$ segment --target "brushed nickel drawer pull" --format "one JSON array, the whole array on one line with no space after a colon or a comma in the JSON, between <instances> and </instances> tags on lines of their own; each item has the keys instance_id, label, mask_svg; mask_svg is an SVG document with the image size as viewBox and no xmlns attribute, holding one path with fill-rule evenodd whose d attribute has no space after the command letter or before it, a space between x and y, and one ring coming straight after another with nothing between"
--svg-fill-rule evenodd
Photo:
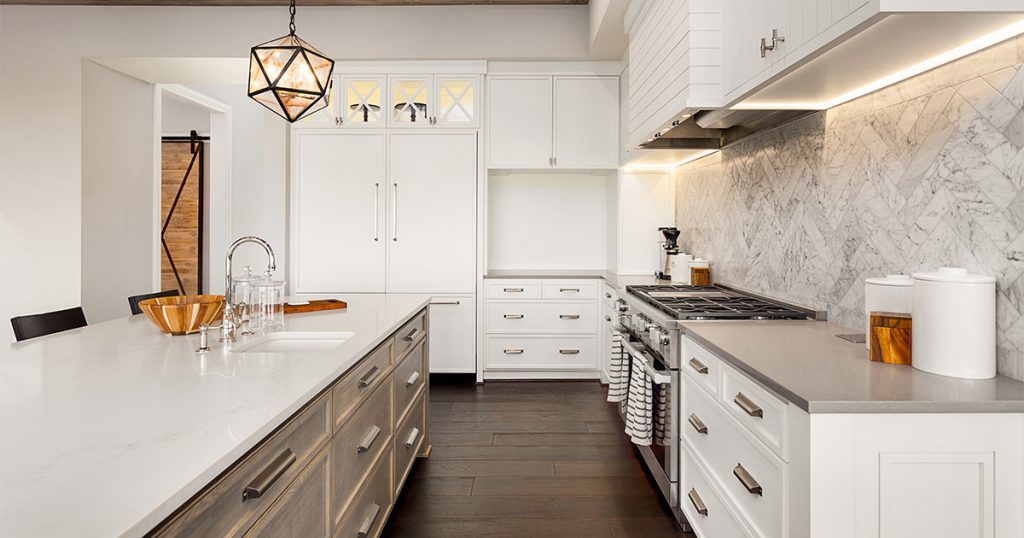
<instances>
[{"instance_id":1,"label":"brushed nickel drawer pull","mask_svg":"<svg viewBox=\"0 0 1024 538\"><path fill-rule=\"evenodd\" d=\"M367 433L360 444L357 448L357 453L365 453L370 449L377 439L382 430L379 426L374 425Z\"/></svg>"},{"instance_id":2,"label":"brushed nickel drawer pull","mask_svg":"<svg viewBox=\"0 0 1024 538\"><path fill-rule=\"evenodd\" d=\"M690 424L698 433L706 435L708 434L708 429L704 423L694 414L691 414L688 419L688 421Z\"/></svg>"},{"instance_id":3,"label":"brushed nickel drawer pull","mask_svg":"<svg viewBox=\"0 0 1024 538\"><path fill-rule=\"evenodd\" d=\"M511 355L516 355L523 354L525 350L521 349L504 349L504 354Z\"/></svg>"},{"instance_id":4,"label":"brushed nickel drawer pull","mask_svg":"<svg viewBox=\"0 0 1024 538\"><path fill-rule=\"evenodd\" d=\"M578 288L561 288L559 289L560 293L579 293L581 290Z\"/></svg>"},{"instance_id":5,"label":"brushed nickel drawer pull","mask_svg":"<svg viewBox=\"0 0 1024 538\"><path fill-rule=\"evenodd\" d=\"M296 457L289 447L287 448L256 476L252 483L244 487L242 494L243 502L250 499L261 498L269 489L287 470L296 461Z\"/></svg>"},{"instance_id":6,"label":"brushed nickel drawer pull","mask_svg":"<svg viewBox=\"0 0 1024 538\"><path fill-rule=\"evenodd\" d=\"M559 316L561 320L576 320L580 318L580 315L576 314L563 314Z\"/></svg>"},{"instance_id":7,"label":"brushed nickel drawer pull","mask_svg":"<svg viewBox=\"0 0 1024 538\"><path fill-rule=\"evenodd\" d=\"M708 516L708 510L705 504L699 495L693 487L688 494L689 499L692 504L699 515Z\"/></svg>"},{"instance_id":8,"label":"brushed nickel drawer pull","mask_svg":"<svg viewBox=\"0 0 1024 538\"><path fill-rule=\"evenodd\" d=\"M741 392L738 392L733 401L745 412L752 417L763 418L763 410Z\"/></svg>"},{"instance_id":9,"label":"brushed nickel drawer pull","mask_svg":"<svg viewBox=\"0 0 1024 538\"><path fill-rule=\"evenodd\" d=\"M504 314L503 317L505 319L523 319L525 315L519 314Z\"/></svg>"},{"instance_id":10,"label":"brushed nickel drawer pull","mask_svg":"<svg viewBox=\"0 0 1024 538\"><path fill-rule=\"evenodd\" d=\"M606 292L605 294L605 298L611 298L612 296L611 294Z\"/></svg>"},{"instance_id":11,"label":"brushed nickel drawer pull","mask_svg":"<svg viewBox=\"0 0 1024 538\"><path fill-rule=\"evenodd\" d=\"M459 300L454 300L450 301L431 301L430 305L461 305L461 301Z\"/></svg>"},{"instance_id":12,"label":"brushed nickel drawer pull","mask_svg":"<svg viewBox=\"0 0 1024 538\"><path fill-rule=\"evenodd\" d=\"M737 463L736 467L733 469L733 473L736 477L750 494L755 494L759 496L763 496L762 487L741 464Z\"/></svg>"},{"instance_id":13,"label":"brushed nickel drawer pull","mask_svg":"<svg viewBox=\"0 0 1024 538\"><path fill-rule=\"evenodd\" d=\"M420 331L419 327L415 328L411 331L404 337L404 341L410 342L414 340L415 339L415 335Z\"/></svg>"},{"instance_id":14,"label":"brushed nickel drawer pull","mask_svg":"<svg viewBox=\"0 0 1024 538\"><path fill-rule=\"evenodd\" d=\"M421 431L417 428L413 428L410 434L405 443L406 448L411 448L415 443Z\"/></svg>"},{"instance_id":15,"label":"brushed nickel drawer pull","mask_svg":"<svg viewBox=\"0 0 1024 538\"><path fill-rule=\"evenodd\" d=\"M373 504L368 512L356 534L357 538L367 538L380 512L381 508L379 504Z\"/></svg>"},{"instance_id":16,"label":"brushed nickel drawer pull","mask_svg":"<svg viewBox=\"0 0 1024 538\"><path fill-rule=\"evenodd\" d=\"M406 386L411 386L415 384L419 380L421 376L419 372L420 371L414 371L410 376L406 382Z\"/></svg>"},{"instance_id":17,"label":"brushed nickel drawer pull","mask_svg":"<svg viewBox=\"0 0 1024 538\"><path fill-rule=\"evenodd\" d=\"M365 388L372 384L377 377L380 373L380 370L378 366L374 366L368 373L358 380L357 385L359 389Z\"/></svg>"},{"instance_id":18,"label":"brushed nickel drawer pull","mask_svg":"<svg viewBox=\"0 0 1024 538\"><path fill-rule=\"evenodd\" d=\"M559 353L565 355L575 355L580 353L580 349L561 349L560 348Z\"/></svg>"},{"instance_id":19,"label":"brushed nickel drawer pull","mask_svg":"<svg viewBox=\"0 0 1024 538\"><path fill-rule=\"evenodd\" d=\"M708 374L708 367L703 363L694 357L688 361L689 366L699 374Z\"/></svg>"},{"instance_id":20,"label":"brushed nickel drawer pull","mask_svg":"<svg viewBox=\"0 0 1024 538\"><path fill-rule=\"evenodd\" d=\"M519 287L521 288L503 288L503 291L507 293L520 293L524 292L524 288Z\"/></svg>"}]
</instances>

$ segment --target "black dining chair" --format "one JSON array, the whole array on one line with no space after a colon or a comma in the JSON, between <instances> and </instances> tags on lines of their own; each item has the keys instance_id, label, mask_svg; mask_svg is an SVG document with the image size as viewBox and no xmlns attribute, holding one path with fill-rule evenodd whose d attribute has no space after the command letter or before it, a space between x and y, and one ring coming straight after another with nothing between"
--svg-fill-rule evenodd
<instances>
[{"instance_id":1,"label":"black dining chair","mask_svg":"<svg viewBox=\"0 0 1024 538\"><path fill-rule=\"evenodd\" d=\"M172 290L168 290L147 294L137 295L128 297L128 301L132 315L138 315L143 313L139 306L139 302L152 298L171 297L180 295L177 289Z\"/></svg>"},{"instance_id":2,"label":"black dining chair","mask_svg":"<svg viewBox=\"0 0 1024 538\"><path fill-rule=\"evenodd\" d=\"M75 307L69 309L38 314L21 316L10 318L16 340L21 341L42 336L86 326L87 322L82 307Z\"/></svg>"}]
</instances>

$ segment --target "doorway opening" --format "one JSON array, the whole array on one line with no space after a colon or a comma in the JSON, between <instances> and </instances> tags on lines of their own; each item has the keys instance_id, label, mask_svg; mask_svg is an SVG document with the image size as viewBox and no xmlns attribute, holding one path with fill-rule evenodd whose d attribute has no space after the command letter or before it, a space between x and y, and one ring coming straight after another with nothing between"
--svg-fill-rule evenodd
<instances>
[{"instance_id":1,"label":"doorway opening","mask_svg":"<svg viewBox=\"0 0 1024 538\"><path fill-rule=\"evenodd\" d=\"M187 136L163 135L161 146L162 175L161 192L161 213L162 221L160 239L162 253L160 270L161 274L161 290L177 289L181 295L198 295L204 293L203 271L205 224L204 217L207 150L210 140L209 135L200 135L194 128Z\"/></svg>"}]
</instances>

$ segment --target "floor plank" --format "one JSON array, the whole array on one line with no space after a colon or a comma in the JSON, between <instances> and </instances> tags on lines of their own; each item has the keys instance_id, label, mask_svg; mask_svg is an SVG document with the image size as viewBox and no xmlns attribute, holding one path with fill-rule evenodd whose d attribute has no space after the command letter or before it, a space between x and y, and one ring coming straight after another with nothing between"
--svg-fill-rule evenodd
<instances>
[{"instance_id":1,"label":"floor plank","mask_svg":"<svg viewBox=\"0 0 1024 538\"><path fill-rule=\"evenodd\" d=\"M625 435L622 431L613 433L494 433L490 444L499 445L542 445L546 446L563 445L579 446L586 445L592 446L601 445L621 445Z\"/></svg>"},{"instance_id":2,"label":"floor plank","mask_svg":"<svg viewBox=\"0 0 1024 538\"><path fill-rule=\"evenodd\" d=\"M572 446L561 445L551 446L518 446L514 445L494 446L435 446L431 454L431 459L438 461L496 461L537 459L558 461L563 460L597 460L636 459L633 448L619 444L620 445Z\"/></svg>"},{"instance_id":3,"label":"floor plank","mask_svg":"<svg viewBox=\"0 0 1024 538\"><path fill-rule=\"evenodd\" d=\"M525 476L554 476L554 463L550 461L437 461L419 462L424 469L425 476L469 477L492 476L520 477Z\"/></svg>"},{"instance_id":4,"label":"floor plank","mask_svg":"<svg viewBox=\"0 0 1024 538\"><path fill-rule=\"evenodd\" d=\"M502 477L482 477L475 479L472 488L472 495L479 496L489 495L502 496L611 496L642 497L656 501L657 491L644 477L625 479L621 477L586 477L518 478L512 481Z\"/></svg>"},{"instance_id":5,"label":"floor plank","mask_svg":"<svg viewBox=\"0 0 1024 538\"><path fill-rule=\"evenodd\" d=\"M490 432L456 433L442 433L432 432L430 436L430 443L435 446L444 446L448 445L463 446L470 446L489 445L493 444L495 434ZM503 435L517 435L515 434L500 434Z\"/></svg>"},{"instance_id":6,"label":"floor plank","mask_svg":"<svg viewBox=\"0 0 1024 538\"><path fill-rule=\"evenodd\" d=\"M442 520L422 521L404 518L398 518L393 521L386 536L397 538L477 538L481 537L498 538L611 538L611 529L607 520L601 518L547 519L506 519L497 524L489 520Z\"/></svg>"},{"instance_id":7,"label":"floor plank","mask_svg":"<svg viewBox=\"0 0 1024 538\"><path fill-rule=\"evenodd\" d=\"M432 421L430 426L431 432L454 433L477 432L504 433L558 432L567 432L586 433L586 424L582 421L545 421L541 422L525 421L476 421L456 422L441 420Z\"/></svg>"}]
</instances>

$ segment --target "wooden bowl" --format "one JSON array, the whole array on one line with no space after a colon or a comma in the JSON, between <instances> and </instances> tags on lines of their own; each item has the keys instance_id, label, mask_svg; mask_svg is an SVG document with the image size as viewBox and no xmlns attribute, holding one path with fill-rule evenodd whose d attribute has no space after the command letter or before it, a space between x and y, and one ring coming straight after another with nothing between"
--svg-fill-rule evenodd
<instances>
[{"instance_id":1,"label":"wooden bowl","mask_svg":"<svg viewBox=\"0 0 1024 538\"><path fill-rule=\"evenodd\" d=\"M211 325L222 319L225 299L223 295L194 295L153 298L139 302L139 306L151 322L165 333L173 335L182 335L198 332L200 325L204 324Z\"/></svg>"}]
</instances>

